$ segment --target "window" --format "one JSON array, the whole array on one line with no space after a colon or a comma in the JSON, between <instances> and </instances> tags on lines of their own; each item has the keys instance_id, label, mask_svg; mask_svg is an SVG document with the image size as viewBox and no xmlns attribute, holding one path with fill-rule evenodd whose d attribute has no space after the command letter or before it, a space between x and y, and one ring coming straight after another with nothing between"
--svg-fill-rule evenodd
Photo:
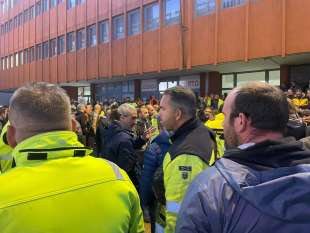
<instances>
[{"instance_id":1,"label":"window","mask_svg":"<svg viewBox=\"0 0 310 233\"><path fill-rule=\"evenodd\" d=\"M41 1L40 1L36 3L36 16L39 16L41 14L42 8Z\"/></svg>"},{"instance_id":2,"label":"window","mask_svg":"<svg viewBox=\"0 0 310 233\"><path fill-rule=\"evenodd\" d=\"M245 0L222 0L222 7L225 8L235 7L241 5L245 3Z\"/></svg>"},{"instance_id":3,"label":"window","mask_svg":"<svg viewBox=\"0 0 310 233\"><path fill-rule=\"evenodd\" d=\"M41 60L42 58L42 44L37 44L36 47L36 60Z\"/></svg>"},{"instance_id":4,"label":"window","mask_svg":"<svg viewBox=\"0 0 310 233\"><path fill-rule=\"evenodd\" d=\"M43 49L42 54L42 58L45 59L49 57L49 42L47 41L43 43L42 51Z\"/></svg>"},{"instance_id":5,"label":"window","mask_svg":"<svg viewBox=\"0 0 310 233\"><path fill-rule=\"evenodd\" d=\"M19 64L22 65L23 65L23 51L20 51L19 54Z\"/></svg>"},{"instance_id":6,"label":"window","mask_svg":"<svg viewBox=\"0 0 310 233\"><path fill-rule=\"evenodd\" d=\"M57 53L58 55L64 53L65 51L65 46L64 42L65 40L65 36L60 36L59 38L58 36L57 47L57 51L58 49Z\"/></svg>"},{"instance_id":7,"label":"window","mask_svg":"<svg viewBox=\"0 0 310 233\"><path fill-rule=\"evenodd\" d=\"M19 56L18 55L20 54L16 53L15 54L15 63L17 68L19 65Z\"/></svg>"},{"instance_id":8,"label":"window","mask_svg":"<svg viewBox=\"0 0 310 233\"><path fill-rule=\"evenodd\" d=\"M14 28L17 28L18 26L18 16L15 16L14 19Z\"/></svg>"},{"instance_id":9,"label":"window","mask_svg":"<svg viewBox=\"0 0 310 233\"><path fill-rule=\"evenodd\" d=\"M12 54L10 57L11 68L14 68L14 56Z\"/></svg>"},{"instance_id":10,"label":"window","mask_svg":"<svg viewBox=\"0 0 310 233\"><path fill-rule=\"evenodd\" d=\"M30 48L29 51L30 54L29 55L30 59L29 57L29 63L33 63L31 62L35 61L35 47L34 46Z\"/></svg>"},{"instance_id":11,"label":"window","mask_svg":"<svg viewBox=\"0 0 310 233\"><path fill-rule=\"evenodd\" d=\"M42 13L46 11L48 11L49 7L49 0L42 0Z\"/></svg>"},{"instance_id":12,"label":"window","mask_svg":"<svg viewBox=\"0 0 310 233\"><path fill-rule=\"evenodd\" d=\"M86 47L86 40L85 29L80 29L82 30L77 31L76 40L76 49L78 50Z\"/></svg>"},{"instance_id":13,"label":"window","mask_svg":"<svg viewBox=\"0 0 310 233\"><path fill-rule=\"evenodd\" d=\"M76 47L75 33L73 32L69 33L67 35L67 52L70 52L75 51Z\"/></svg>"},{"instance_id":14,"label":"window","mask_svg":"<svg viewBox=\"0 0 310 233\"><path fill-rule=\"evenodd\" d=\"M11 68L10 67L10 57L8 55L7 57L6 61L7 59L6 65L7 63L7 69Z\"/></svg>"},{"instance_id":15,"label":"window","mask_svg":"<svg viewBox=\"0 0 310 233\"><path fill-rule=\"evenodd\" d=\"M269 71L269 84L276 86L280 86L280 70L272 70L274 71Z\"/></svg>"},{"instance_id":16,"label":"window","mask_svg":"<svg viewBox=\"0 0 310 233\"><path fill-rule=\"evenodd\" d=\"M24 64L28 64L29 62L28 49L25 49L24 52Z\"/></svg>"},{"instance_id":17,"label":"window","mask_svg":"<svg viewBox=\"0 0 310 233\"><path fill-rule=\"evenodd\" d=\"M222 75L222 88L224 89L228 88L226 89L230 89L234 88L234 75L232 74L224 74L226 75Z\"/></svg>"},{"instance_id":18,"label":"window","mask_svg":"<svg viewBox=\"0 0 310 233\"><path fill-rule=\"evenodd\" d=\"M5 70L6 68L6 64L5 63L6 59L4 58L2 58L2 70Z\"/></svg>"},{"instance_id":19,"label":"window","mask_svg":"<svg viewBox=\"0 0 310 233\"><path fill-rule=\"evenodd\" d=\"M122 15L118 16L113 18L113 39L117 40L120 39L124 38L124 16Z\"/></svg>"},{"instance_id":20,"label":"window","mask_svg":"<svg viewBox=\"0 0 310 233\"><path fill-rule=\"evenodd\" d=\"M128 34L129 36L139 34L140 32L140 10L138 9L133 11L132 11L128 13Z\"/></svg>"},{"instance_id":21,"label":"window","mask_svg":"<svg viewBox=\"0 0 310 233\"><path fill-rule=\"evenodd\" d=\"M147 31L156 30L159 26L159 7L158 3L155 3L144 7L144 30Z\"/></svg>"},{"instance_id":22,"label":"window","mask_svg":"<svg viewBox=\"0 0 310 233\"><path fill-rule=\"evenodd\" d=\"M196 16L200 16L209 14L210 12L214 12L216 7L216 0L195 0L195 12Z\"/></svg>"},{"instance_id":23,"label":"window","mask_svg":"<svg viewBox=\"0 0 310 233\"><path fill-rule=\"evenodd\" d=\"M169 25L179 23L180 19L180 0L165 0L164 3L164 13L165 25Z\"/></svg>"},{"instance_id":24,"label":"window","mask_svg":"<svg viewBox=\"0 0 310 233\"><path fill-rule=\"evenodd\" d=\"M18 24L20 27L23 23L23 13L20 13L18 16Z\"/></svg>"},{"instance_id":25,"label":"window","mask_svg":"<svg viewBox=\"0 0 310 233\"><path fill-rule=\"evenodd\" d=\"M109 28L108 21L103 21L99 23L99 42L102 43L107 43L109 40Z\"/></svg>"},{"instance_id":26,"label":"window","mask_svg":"<svg viewBox=\"0 0 310 233\"><path fill-rule=\"evenodd\" d=\"M76 5L85 3L85 0L76 0Z\"/></svg>"},{"instance_id":27,"label":"window","mask_svg":"<svg viewBox=\"0 0 310 233\"><path fill-rule=\"evenodd\" d=\"M52 57L56 55L57 53L57 39L53 39L51 40L50 41L50 57Z\"/></svg>"},{"instance_id":28,"label":"window","mask_svg":"<svg viewBox=\"0 0 310 233\"><path fill-rule=\"evenodd\" d=\"M57 0L50 0L50 8L52 8L56 6L57 4Z\"/></svg>"},{"instance_id":29,"label":"window","mask_svg":"<svg viewBox=\"0 0 310 233\"><path fill-rule=\"evenodd\" d=\"M91 47L96 46L97 42L96 30L96 26L95 24L90 26L87 29L87 47Z\"/></svg>"},{"instance_id":30,"label":"window","mask_svg":"<svg viewBox=\"0 0 310 233\"><path fill-rule=\"evenodd\" d=\"M265 73L263 70L262 72L258 72L244 73L237 74L237 85L238 87L248 82L255 81L265 82Z\"/></svg>"},{"instance_id":31,"label":"window","mask_svg":"<svg viewBox=\"0 0 310 233\"><path fill-rule=\"evenodd\" d=\"M29 20L33 19L35 16L35 7L33 6L32 5L29 9Z\"/></svg>"},{"instance_id":32,"label":"window","mask_svg":"<svg viewBox=\"0 0 310 233\"><path fill-rule=\"evenodd\" d=\"M27 22L28 20L28 10L27 8L24 12L24 22Z\"/></svg>"},{"instance_id":33,"label":"window","mask_svg":"<svg viewBox=\"0 0 310 233\"><path fill-rule=\"evenodd\" d=\"M13 22L12 18L9 22L9 24L10 32L13 28Z\"/></svg>"},{"instance_id":34,"label":"window","mask_svg":"<svg viewBox=\"0 0 310 233\"><path fill-rule=\"evenodd\" d=\"M73 8L76 4L76 0L67 0L67 9L69 9Z\"/></svg>"}]
</instances>

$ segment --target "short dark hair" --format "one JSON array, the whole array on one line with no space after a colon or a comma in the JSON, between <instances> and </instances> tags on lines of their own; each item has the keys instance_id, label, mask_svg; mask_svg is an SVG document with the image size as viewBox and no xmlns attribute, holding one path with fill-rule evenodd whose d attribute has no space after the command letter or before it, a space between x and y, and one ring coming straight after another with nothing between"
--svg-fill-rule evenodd
<instances>
[{"instance_id":1,"label":"short dark hair","mask_svg":"<svg viewBox=\"0 0 310 233\"><path fill-rule=\"evenodd\" d=\"M174 108L179 108L184 115L189 117L191 118L195 118L196 116L196 97L194 93L191 89L180 86L176 86L168 89L164 92L164 95L169 95L171 99L171 101L174 106Z\"/></svg>"},{"instance_id":2,"label":"short dark hair","mask_svg":"<svg viewBox=\"0 0 310 233\"><path fill-rule=\"evenodd\" d=\"M251 82L237 89L235 100L232 109L230 116L231 120L239 115L240 112L244 114L251 119L251 124L253 128L264 130L269 130L277 132L284 132L288 121L289 111L287 99L283 92L279 89L275 87L265 83L257 82Z\"/></svg>"}]
</instances>

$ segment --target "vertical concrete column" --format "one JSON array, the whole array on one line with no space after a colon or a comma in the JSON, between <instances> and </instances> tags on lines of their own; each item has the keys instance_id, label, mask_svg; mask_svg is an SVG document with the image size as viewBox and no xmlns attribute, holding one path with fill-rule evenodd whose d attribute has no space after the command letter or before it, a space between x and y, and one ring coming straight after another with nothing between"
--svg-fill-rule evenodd
<instances>
[{"instance_id":1,"label":"vertical concrete column","mask_svg":"<svg viewBox=\"0 0 310 233\"><path fill-rule=\"evenodd\" d=\"M134 96L135 100L139 98L141 98L141 80L134 80Z\"/></svg>"},{"instance_id":2,"label":"vertical concrete column","mask_svg":"<svg viewBox=\"0 0 310 233\"><path fill-rule=\"evenodd\" d=\"M290 75L289 68L291 68L287 65L281 65L280 68L280 84L281 88L285 88L285 89L289 87L290 81Z\"/></svg>"},{"instance_id":3,"label":"vertical concrete column","mask_svg":"<svg viewBox=\"0 0 310 233\"><path fill-rule=\"evenodd\" d=\"M219 72L209 72L208 75L208 93L211 94L221 94L222 83L221 76Z\"/></svg>"},{"instance_id":4,"label":"vertical concrete column","mask_svg":"<svg viewBox=\"0 0 310 233\"><path fill-rule=\"evenodd\" d=\"M207 73L200 73L200 96L203 97L206 95L206 87Z\"/></svg>"},{"instance_id":5,"label":"vertical concrete column","mask_svg":"<svg viewBox=\"0 0 310 233\"><path fill-rule=\"evenodd\" d=\"M64 86L66 87L62 87L66 92L71 100L77 101L78 99L78 87L76 87Z\"/></svg>"},{"instance_id":6,"label":"vertical concrete column","mask_svg":"<svg viewBox=\"0 0 310 233\"><path fill-rule=\"evenodd\" d=\"M96 84L90 84L91 98L91 103L94 103L96 98Z\"/></svg>"}]
</instances>

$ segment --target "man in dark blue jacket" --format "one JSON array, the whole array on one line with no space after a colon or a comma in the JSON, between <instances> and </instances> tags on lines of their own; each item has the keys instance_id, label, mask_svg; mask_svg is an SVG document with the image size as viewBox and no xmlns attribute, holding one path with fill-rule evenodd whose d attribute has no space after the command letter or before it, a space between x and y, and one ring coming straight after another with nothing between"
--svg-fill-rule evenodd
<instances>
[{"instance_id":1,"label":"man in dark blue jacket","mask_svg":"<svg viewBox=\"0 0 310 233\"><path fill-rule=\"evenodd\" d=\"M141 173L141 170L139 170L138 161L136 150L141 148L146 142L146 141L150 136L149 132L147 132L141 137L135 137L135 136L132 130L136 123L137 115L137 111L134 106L126 103L118 107L117 111L118 115L117 119L112 122L107 129L103 131L104 143L102 156L106 159L115 163L120 167L125 170L136 187L138 187L139 181L139 173Z\"/></svg>"},{"instance_id":2,"label":"man in dark blue jacket","mask_svg":"<svg viewBox=\"0 0 310 233\"><path fill-rule=\"evenodd\" d=\"M169 140L169 135L166 130L162 130L160 134L152 140L150 144L146 149L144 153L143 167L140 184L139 188L140 188L139 192L145 220L149 220L151 224L151 233L155 232L156 204L156 199L152 189L153 187L153 182L154 176L157 170L163 163L164 157L168 150L171 144Z\"/></svg>"},{"instance_id":3,"label":"man in dark blue jacket","mask_svg":"<svg viewBox=\"0 0 310 233\"><path fill-rule=\"evenodd\" d=\"M196 178L188 190L180 211L176 229L176 233L191 233L196 232L203 233L244 233L248 232L255 233L269 232L276 233L304 233L309 232L310 226L310 152L304 150L301 143L292 138L284 138L283 134L288 120L288 106L286 98L280 90L267 84L261 83L250 83L240 88L234 89L228 96L225 102L223 111L225 115L224 132L227 149L223 158L217 161L213 167L207 169Z\"/></svg>"}]
</instances>

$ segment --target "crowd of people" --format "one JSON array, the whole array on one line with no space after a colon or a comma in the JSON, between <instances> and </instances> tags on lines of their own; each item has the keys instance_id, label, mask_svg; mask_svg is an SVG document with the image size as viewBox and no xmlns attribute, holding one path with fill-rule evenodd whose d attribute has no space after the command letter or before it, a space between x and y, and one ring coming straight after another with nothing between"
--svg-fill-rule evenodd
<instances>
[{"instance_id":1,"label":"crowd of people","mask_svg":"<svg viewBox=\"0 0 310 233\"><path fill-rule=\"evenodd\" d=\"M121 103L114 100L93 104L73 104L64 91L56 85L39 83L19 88L11 98L9 107L0 107L1 138L0 143L0 228L3 233L64 232L88 232L139 233L145 231L144 222L150 223L152 232L178 233L203 232L209 233L226 232L307 232L310 226L310 140L307 126L310 121L309 101L310 91L305 94L299 89L290 89L286 92L264 83L253 82L234 89L227 95L212 94L204 97L197 97L192 90L179 86L167 89L159 100L152 97L146 102L126 99Z\"/></svg>"}]
</instances>

